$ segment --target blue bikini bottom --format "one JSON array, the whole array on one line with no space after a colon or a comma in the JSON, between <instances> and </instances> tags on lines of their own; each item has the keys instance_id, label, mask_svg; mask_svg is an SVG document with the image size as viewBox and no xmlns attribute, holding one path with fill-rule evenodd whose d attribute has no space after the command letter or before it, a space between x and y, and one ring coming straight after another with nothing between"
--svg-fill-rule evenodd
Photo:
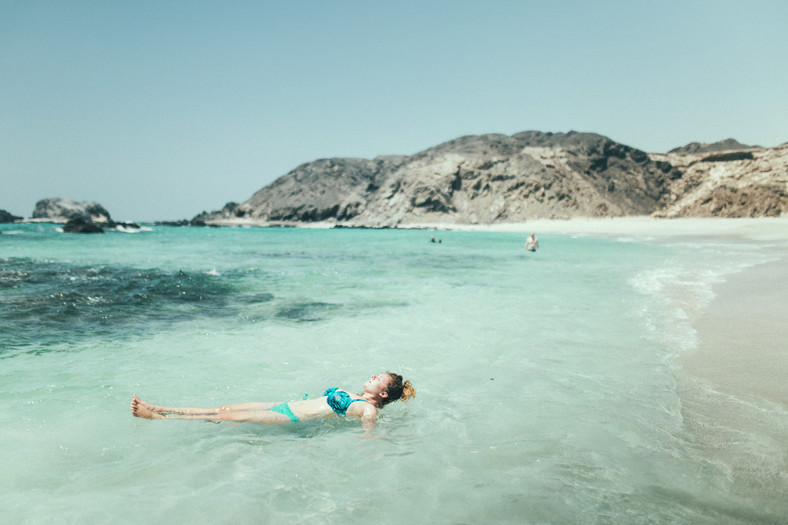
<instances>
[{"instance_id":1,"label":"blue bikini bottom","mask_svg":"<svg viewBox=\"0 0 788 525\"><path fill-rule=\"evenodd\" d=\"M270 408L268 410L287 416L292 422L297 422L299 421L290 408L288 403L283 403Z\"/></svg>"}]
</instances>

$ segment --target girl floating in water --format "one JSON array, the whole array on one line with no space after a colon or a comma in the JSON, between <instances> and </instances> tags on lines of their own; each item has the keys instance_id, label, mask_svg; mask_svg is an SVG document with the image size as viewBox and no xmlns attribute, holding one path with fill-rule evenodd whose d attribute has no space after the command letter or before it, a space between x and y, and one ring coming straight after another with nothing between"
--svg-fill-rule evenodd
<instances>
[{"instance_id":1,"label":"girl floating in water","mask_svg":"<svg viewBox=\"0 0 788 525\"><path fill-rule=\"evenodd\" d=\"M400 400L404 401L415 396L415 390L409 381L404 381L401 375L388 372L384 374L372 376L363 386L363 394L355 395L336 388L327 389L320 398L282 403L255 402L220 406L215 408L169 408L152 404L133 396L131 410L134 416L149 419L186 419L220 421L249 422L264 424L283 424L339 415L343 416L348 415L361 419L365 424L372 424L377 417L379 409L393 401Z\"/></svg>"}]
</instances>

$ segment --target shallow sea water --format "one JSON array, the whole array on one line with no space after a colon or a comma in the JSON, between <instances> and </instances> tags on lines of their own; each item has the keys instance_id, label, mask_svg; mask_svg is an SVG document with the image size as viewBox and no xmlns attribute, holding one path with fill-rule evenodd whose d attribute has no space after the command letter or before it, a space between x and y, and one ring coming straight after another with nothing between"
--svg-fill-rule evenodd
<instances>
[{"instance_id":1,"label":"shallow sea water","mask_svg":"<svg viewBox=\"0 0 788 525\"><path fill-rule=\"evenodd\" d=\"M675 357L697 343L690 321L711 302L713 284L769 257L762 246L695 242L650 243L560 235L540 235L540 252L523 252L524 235L500 233L356 230L149 228L141 232L85 236L61 234L54 225L3 225L0 242L0 500L8 523L356 523L369 520L392 523L779 523L786 517L785 447L757 431L731 438L736 431L713 417L716 398L688 397ZM371 374L390 369L413 381L418 397L385 408L371 439L353 421L335 420L282 427L188 421L149 421L131 417L128 407L133 392L155 403L173 406L214 406L233 402L293 400L336 386L356 391ZM785 427L786 408L750 399L773 429Z\"/></svg>"}]
</instances>

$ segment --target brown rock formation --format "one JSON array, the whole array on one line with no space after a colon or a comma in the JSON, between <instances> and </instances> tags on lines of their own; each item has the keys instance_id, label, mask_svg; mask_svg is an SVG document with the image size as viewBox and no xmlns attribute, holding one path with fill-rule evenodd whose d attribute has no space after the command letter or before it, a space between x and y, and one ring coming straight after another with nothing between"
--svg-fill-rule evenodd
<instances>
[{"instance_id":1,"label":"brown rock formation","mask_svg":"<svg viewBox=\"0 0 788 525\"><path fill-rule=\"evenodd\" d=\"M645 153L596 134L523 132L512 136L490 135L462 137L411 156L381 157L372 160L356 159L324 159L304 164L257 192L246 202L194 217L210 224L228 224L245 222L290 223L326 221L347 226L387 227L420 223L487 224L497 222L518 222L536 218L565 218L579 216L616 216L649 214L659 209L664 200L670 179L681 175L670 164L653 160Z\"/></svg>"},{"instance_id":2,"label":"brown rock formation","mask_svg":"<svg viewBox=\"0 0 788 525\"><path fill-rule=\"evenodd\" d=\"M392 227L419 224L484 224L524 221L541 218L604 217L632 215L726 217L781 216L788 208L788 145L771 148L745 146L732 139L713 144L693 143L665 154L649 154L592 133L550 133L530 131L509 136L496 134L460 137L411 156L381 157L372 160L334 158L305 163L268 185L241 204L230 203L221 210L196 216L192 223L223 225L248 223L263 224L293 224L323 222L336 225L368 227Z\"/></svg>"},{"instance_id":3,"label":"brown rock formation","mask_svg":"<svg viewBox=\"0 0 788 525\"><path fill-rule=\"evenodd\" d=\"M684 154L650 155L656 160L670 163L682 172L682 176L669 184L669 203L657 215L663 217L778 217L788 212L788 143L774 148L757 148L744 151L731 151L709 155L704 153Z\"/></svg>"}]
</instances>

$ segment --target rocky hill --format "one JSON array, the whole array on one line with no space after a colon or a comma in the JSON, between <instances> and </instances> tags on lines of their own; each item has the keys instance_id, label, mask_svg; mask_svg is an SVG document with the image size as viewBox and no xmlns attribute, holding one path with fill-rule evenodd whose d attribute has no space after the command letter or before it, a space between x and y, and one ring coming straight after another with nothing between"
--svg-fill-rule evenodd
<instances>
[{"instance_id":1,"label":"rocky hill","mask_svg":"<svg viewBox=\"0 0 788 525\"><path fill-rule=\"evenodd\" d=\"M655 160L669 163L681 172L682 176L671 182L669 189L668 204L655 215L662 217L778 217L788 213L788 143L772 148L747 147L730 150L710 150L718 153L708 154L702 151L690 154L670 153L663 155L650 155Z\"/></svg>"},{"instance_id":2,"label":"rocky hill","mask_svg":"<svg viewBox=\"0 0 788 525\"><path fill-rule=\"evenodd\" d=\"M745 146L731 139L711 145L694 143L665 154L649 154L592 133L547 133L531 131L508 136L496 134L460 137L411 156L379 157L371 160L350 158L322 159L302 165L263 188L242 204L228 203L222 210L198 215L192 222L212 224L290 224L323 222L345 226L390 227L424 224L485 224L523 221L541 218L602 217L642 215L673 216L781 216L787 209L788 149Z\"/></svg>"},{"instance_id":3,"label":"rocky hill","mask_svg":"<svg viewBox=\"0 0 788 525\"><path fill-rule=\"evenodd\" d=\"M676 148L670 151L671 154L687 154L710 153L725 151L739 151L757 149L761 146L750 146L742 144L734 139L730 138L711 144L693 142L682 147Z\"/></svg>"}]
</instances>

